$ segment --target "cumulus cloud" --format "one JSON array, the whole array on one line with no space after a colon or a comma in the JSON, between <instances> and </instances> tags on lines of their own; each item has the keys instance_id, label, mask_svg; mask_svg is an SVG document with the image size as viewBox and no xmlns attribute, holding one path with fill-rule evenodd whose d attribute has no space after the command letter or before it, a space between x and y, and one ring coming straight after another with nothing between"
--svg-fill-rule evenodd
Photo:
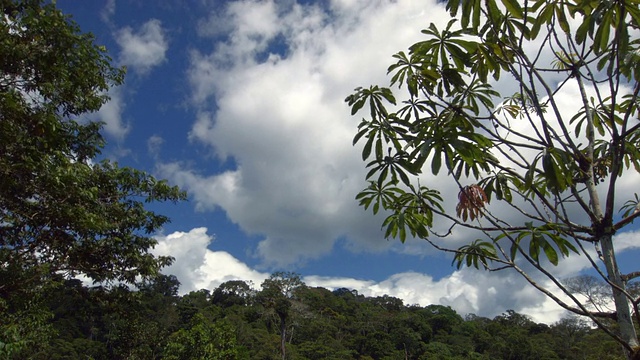
<instances>
[{"instance_id":1,"label":"cumulus cloud","mask_svg":"<svg viewBox=\"0 0 640 360\"><path fill-rule=\"evenodd\" d=\"M203 19L198 25L199 33L216 39L224 32L227 36L214 42L214 50L208 54L194 49L190 54L191 66L187 72L191 89L191 101L198 111L189 135L190 141L208 146L222 162L230 157L238 167L219 174L203 174L181 163L160 164L158 172L189 190L199 210L223 209L231 220L247 232L264 236L257 253L268 263L282 266L329 253L338 238L346 239L345 246L354 250L366 248L372 250L388 248L390 243L382 241L381 217L374 217L357 207L353 197L364 187L364 165L360 158L360 148L350 145L359 119L350 117L343 98L359 85L387 83L386 69L394 53L421 39L420 29L430 22L443 23L449 18L441 3L427 1L419 4L413 1L375 2L332 1L327 6L292 4L283 7L281 1L232 1L223 10ZM453 213L458 192L457 185L442 174L438 177L424 175L420 182L439 186L446 200L446 204ZM455 229L447 241L453 247L475 235L464 229ZM575 89L567 88L567 108L575 109ZM516 216L515 212L504 207L495 209L497 214ZM409 249L423 254L429 250L421 243ZM450 224L442 221L435 230L445 234ZM288 252L280 251L286 245Z\"/></svg>"},{"instance_id":2,"label":"cumulus cloud","mask_svg":"<svg viewBox=\"0 0 640 360\"><path fill-rule=\"evenodd\" d=\"M184 294L195 290L206 289L213 290L222 283L231 280L240 280L251 281L255 284L260 284L268 275L251 269L228 253L223 251L210 251L210 245L214 241L214 237L208 234L206 228L196 228L186 232L177 232L167 235L160 235L156 236L158 243L153 250L153 254L173 256L175 260L173 264L163 270L164 273L175 275L181 283L180 291Z\"/></svg>"},{"instance_id":3,"label":"cumulus cloud","mask_svg":"<svg viewBox=\"0 0 640 360\"><path fill-rule=\"evenodd\" d=\"M512 271L488 272L465 268L438 279L427 274L416 272L406 272L394 274L380 281L346 277L306 276L302 279L308 286L321 287L333 290L340 288L355 290L361 295L372 297L387 295L402 299L406 305L415 304L426 306L434 304L450 306L463 316L472 313L480 316L494 317L510 309L529 316L536 322L552 323L567 315L567 312L554 302L531 286L518 274ZM195 228L186 232L175 232L170 235L157 235L158 244L153 251L155 255L169 255L175 257L175 262L169 267L163 269L163 273L176 275L181 283L180 291L182 294L201 289L213 290L225 281L236 280L250 281L258 291L260 284L271 274L253 269L227 252L216 250L214 236L209 235L207 228ZM640 238L640 230L619 234L615 240L622 250L632 247L637 248ZM575 262L568 272L566 267L560 268L565 276L558 274L559 278L576 275L589 265L584 258L573 257L567 260ZM553 285L547 280L542 279L541 284L553 289ZM556 291L557 296L566 300L565 296Z\"/></svg>"},{"instance_id":4,"label":"cumulus cloud","mask_svg":"<svg viewBox=\"0 0 640 360\"><path fill-rule=\"evenodd\" d=\"M120 57L119 59L122 64L142 74L146 73L152 68L162 63L165 59L165 55L168 48L168 43L165 38L165 34L160 21L156 19L151 19L142 25L137 32L130 27L125 27L119 30L115 35L116 40L121 49Z\"/></svg>"},{"instance_id":5,"label":"cumulus cloud","mask_svg":"<svg viewBox=\"0 0 640 360\"><path fill-rule=\"evenodd\" d=\"M221 207L245 232L265 236L256 251L267 264L282 266L327 254L339 238L344 238L351 249L377 250L389 247L380 230L381 217L372 217L357 206L354 197L366 184L359 152L350 145L358 121L350 117L343 98L357 86L372 82L386 82L384 75L392 54L418 40L420 28L429 21L444 18L445 9L434 1L419 5L407 0L390 3L384 2L366 3L333 2L329 7L295 4L286 7L274 1L238 1L230 3L223 14L226 23L221 25L204 20L200 25L200 33L219 33L218 27L232 30L225 39L216 43L211 53L193 50L188 74L192 92L191 100L199 112L189 135L191 141L208 146L222 160L232 158L237 167L220 174L203 174L180 163L161 164L158 169L161 175L188 189L200 211ZM415 16L421 9L429 9L430 16Z\"/></svg>"},{"instance_id":6,"label":"cumulus cloud","mask_svg":"<svg viewBox=\"0 0 640 360\"><path fill-rule=\"evenodd\" d=\"M616 244L616 246L619 251L626 250L636 249L640 248L640 230L633 231L629 231L620 233L616 235L614 239Z\"/></svg>"},{"instance_id":7,"label":"cumulus cloud","mask_svg":"<svg viewBox=\"0 0 640 360\"><path fill-rule=\"evenodd\" d=\"M168 46L160 21L153 19L142 25L138 32L134 32L130 27L125 27L116 33L116 41L121 48L120 57L120 63L127 66L140 74L145 74L153 67L158 65L164 61ZM117 87L111 88L108 93L110 99L96 114L89 116L93 119L104 122L104 132L121 142L131 130L130 125L122 119L125 108L125 102L124 97L126 86ZM115 11L115 1L109 1L103 10L103 20L108 21Z\"/></svg>"},{"instance_id":8,"label":"cumulus cloud","mask_svg":"<svg viewBox=\"0 0 640 360\"><path fill-rule=\"evenodd\" d=\"M494 317L510 309L529 315L534 321L552 323L558 320L567 313L553 301L526 284L525 280L514 273L504 273L480 272L469 269L464 269L437 280L426 274L414 272L399 273L379 282L352 279L309 276L304 279L307 285L324 287L330 289L334 289L343 287L356 290L361 294L367 296L378 296L389 295L402 299L405 304L416 304L422 306L434 304L450 306L463 316L470 313L487 317Z\"/></svg>"},{"instance_id":9,"label":"cumulus cloud","mask_svg":"<svg viewBox=\"0 0 640 360\"><path fill-rule=\"evenodd\" d=\"M551 323L561 318L565 313L560 307L531 287L525 285L525 281L515 273L501 274L464 269L437 280L426 274L415 272L408 272L395 274L381 281L340 277L305 276L303 280L308 286L321 287L333 290L340 288L355 290L360 294L371 297L387 295L402 299L406 305L417 304L424 307L433 304L450 306L461 315L472 313L483 316L493 317L509 309L531 316L535 321ZM251 281L257 290L269 274L254 270L227 252L215 250L214 237L208 234L206 228L196 228L186 232L175 232L171 234L157 236L158 244L154 250L155 255L170 255L175 257L175 262L162 272L177 276L181 284L180 290L182 294L201 289L213 290L225 281L234 280Z\"/></svg>"}]
</instances>

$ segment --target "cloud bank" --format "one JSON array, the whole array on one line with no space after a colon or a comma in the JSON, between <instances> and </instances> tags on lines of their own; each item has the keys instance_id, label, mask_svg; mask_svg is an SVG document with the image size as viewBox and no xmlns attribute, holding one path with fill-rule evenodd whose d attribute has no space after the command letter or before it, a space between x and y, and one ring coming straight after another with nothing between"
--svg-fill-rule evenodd
<instances>
[{"instance_id":1,"label":"cloud bank","mask_svg":"<svg viewBox=\"0 0 640 360\"><path fill-rule=\"evenodd\" d=\"M535 322L553 323L567 314L558 305L526 283L524 279L514 272L486 272L469 269L463 269L437 280L427 274L412 272L397 273L381 281L343 277L306 276L302 279L309 286L323 287L332 290L343 287L354 290L363 295L372 297L387 295L402 299L405 304L417 304L423 306L434 304L450 306L463 316L470 313L490 317L496 316L510 309L531 316ZM261 283L271 274L253 269L226 252L215 250L216 244L213 236L209 235L207 228L196 228L186 232L177 232L157 237L158 243L154 250L155 255L170 255L175 257L175 262L171 266L164 269L163 273L176 275L181 283L181 293L204 289L212 290L228 280L242 280L252 282L255 289L259 289ZM637 247L640 242L640 231L620 234L616 239L621 251ZM584 258L566 259L574 264L567 276L574 275L588 266Z\"/></svg>"}]
</instances>

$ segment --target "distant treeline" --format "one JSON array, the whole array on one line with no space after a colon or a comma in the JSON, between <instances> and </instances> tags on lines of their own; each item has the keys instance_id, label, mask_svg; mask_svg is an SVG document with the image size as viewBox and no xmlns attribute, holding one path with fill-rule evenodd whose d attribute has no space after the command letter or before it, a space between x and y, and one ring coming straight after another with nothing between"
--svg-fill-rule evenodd
<instances>
[{"instance_id":1,"label":"distant treeline","mask_svg":"<svg viewBox=\"0 0 640 360\"><path fill-rule=\"evenodd\" d=\"M324 288L306 286L296 273L275 273L256 290L249 283L242 281L227 281L212 291L205 289L178 296L179 283L175 277L162 275L154 280L141 283L133 290L126 287L86 287L78 280L61 280L60 286L50 293L48 303L53 314L50 340L16 355L17 359L334 359L495 359L513 360L542 359L624 359L620 346L599 330L592 329L583 321L574 317L564 319L552 325L536 323L526 316L510 310L492 319L471 315L461 316L449 307L438 305L420 306L403 304L403 300L390 296L366 297L346 288L331 291Z\"/></svg>"}]
</instances>

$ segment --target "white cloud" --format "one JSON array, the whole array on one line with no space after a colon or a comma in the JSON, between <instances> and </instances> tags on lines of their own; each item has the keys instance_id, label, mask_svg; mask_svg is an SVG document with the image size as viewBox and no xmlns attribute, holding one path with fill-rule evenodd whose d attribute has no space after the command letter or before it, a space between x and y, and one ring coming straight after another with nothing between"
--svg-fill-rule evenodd
<instances>
[{"instance_id":1,"label":"white cloud","mask_svg":"<svg viewBox=\"0 0 640 360\"><path fill-rule=\"evenodd\" d=\"M524 279L513 273L498 273L476 271L469 269L464 269L435 281L430 275L415 272L397 273L380 282L342 278L337 278L310 276L304 278L307 285L324 287L330 289L334 289L343 287L356 290L361 294L367 296L377 296L388 295L403 299L405 304L416 304L423 306L434 304L450 306L462 316L471 313L492 318L510 309L531 316L535 321L549 323L556 321L565 315L565 311L552 301L526 284Z\"/></svg>"},{"instance_id":2,"label":"white cloud","mask_svg":"<svg viewBox=\"0 0 640 360\"><path fill-rule=\"evenodd\" d=\"M450 306L463 316L469 313L474 313L481 316L493 317L509 309L529 315L536 321L550 323L556 321L564 315L564 310L531 287L526 285L523 279L513 273L499 275L495 273L473 271L468 268L437 280L426 274L414 272L399 273L379 282L371 280L340 277L304 276L303 281L309 286L316 286L330 289L345 288L356 290L363 295L371 297L387 295L402 299L406 305L417 304L424 306L435 304ZM269 274L256 271L226 252L213 250L215 243L212 236L208 235L206 228L196 228L186 232L177 232L167 235L157 236L158 244L154 250L155 255L173 255L176 260L170 267L163 269L163 273L176 275L181 284L180 290L181 294L200 289L213 290L223 282L231 280L240 280L251 281L257 290Z\"/></svg>"},{"instance_id":3,"label":"white cloud","mask_svg":"<svg viewBox=\"0 0 640 360\"><path fill-rule=\"evenodd\" d=\"M381 249L389 246L380 232L381 217L373 217L358 206L353 197L365 186L363 165L358 152L351 144L358 120L350 117L344 98L354 87L372 82L386 82L384 72L394 53L420 39L419 30L431 17L416 17L417 10L428 9L434 19L446 11L434 2L421 4L409 1L350 4L344 2L334 4L329 8L296 4L285 8L272 1L240 1L229 4L224 15L227 23L210 25L214 34L219 26L233 29L224 42L218 42L211 53L192 52L189 77L192 88L192 102L200 111L189 135L191 140L209 146L220 159L232 157L238 168L219 174L201 174L179 163L160 165L159 172L188 190L201 211L219 207L247 233L265 235L258 247L258 254L269 264L283 265L327 254L338 238L347 237L346 246L352 249ZM200 24L200 33L206 33L209 21ZM348 6L358 6L358 11L345 11Z\"/></svg>"},{"instance_id":4,"label":"white cloud","mask_svg":"<svg viewBox=\"0 0 640 360\"><path fill-rule=\"evenodd\" d=\"M165 59L165 55L168 49L168 44L160 21L156 19L152 19L144 23L136 33L131 27L126 27L119 30L115 35L117 43L121 47L120 62L125 65L142 74L146 73L152 68L162 63Z\"/></svg>"},{"instance_id":5,"label":"white cloud","mask_svg":"<svg viewBox=\"0 0 640 360\"><path fill-rule=\"evenodd\" d=\"M232 220L248 233L265 235L257 252L267 263L282 265L327 254L338 238L346 238L345 246L351 249L380 249L388 247L380 231L381 217L374 217L357 207L354 197L365 185L364 178L365 170L358 149L350 145L359 119L350 116L344 98L355 86L389 82L384 73L394 53L421 39L419 30L431 21L444 23L450 17L441 4L409 1L386 2L332 1L328 7L295 5L280 8L277 1L246 1L230 2L224 13L213 18L225 17L223 23L207 19L199 24L200 33L211 35L220 34L220 27L230 32L227 38L217 43L209 54L193 50L188 74L192 90L192 102L199 111L189 135L190 140L209 146L220 159L232 158L238 167L219 174L203 174L177 163L160 165L160 173L188 189L200 210L222 208ZM457 186L444 173L437 177L424 175L420 182L441 188L448 210L454 211L458 191ZM458 227L446 241L453 247L475 235ZM434 230L445 234L450 224L442 220ZM505 206L496 211L512 216L518 215ZM424 254L426 247L420 243L410 249ZM280 251L285 244L288 251Z\"/></svg>"},{"instance_id":6,"label":"white cloud","mask_svg":"<svg viewBox=\"0 0 640 360\"><path fill-rule=\"evenodd\" d=\"M120 62L125 65L142 74L146 73L154 66L158 65L165 60L165 54L168 48L161 25L160 21L154 19L147 22L141 27L139 32L135 33L128 27L122 29L116 33L116 40L121 47ZM96 113L89 118L105 122L104 131L121 142L130 131L130 125L122 119L125 108L124 97L126 86L113 87L107 92L111 99ZM104 12L110 16L115 10L115 1L110 1L105 8Z\"/></svg>"},{"instance_id":7,"label":"white cloud","mask_svg":"<svg viewBox=\"0 0 640 360\"><path fill-rule=\"evenodd\" d=\"M186 232L175 232L166 236L162 235L156 236L158 243L152 252L157 255L167 255L175 257L173 265L163 269L163 273L175 275L181 283L180 292L184 294L196 290L205 289L212 290L224 282L231 280L240 280L251 281L258 286L268 275L251 269L228 253L223 251L213 251L208 248L214 240L213 236L207 235L207 228L196 228Z\"/></svg>"},{"instance_id":8,"label":"white cloud","mask_svg":"<svg viewBox=\"0 0 640 360\"><path fill-rule=\"evenodd\" d=\"M115 13L116 9L116 1L114 0L108 0L104 7L103 8L100 14L102 20L106 23L110 23L112 17Z\"/></svg>"},{"instance_id":9,"label":"white cloud","mask_svg":"<svg viewBox=\"0 0 640 360\"><path fill-rule=\"evenodd\" d=\"M164 139L161 137L157 135L153 135L147 139L147 150L149 154L155 157L158 156L159 153L164 143Z\"/></svg>"},{"instance_id":10,"label":"white cloud","mask_svg":"<svg viewBox=\"0 0 640 360\"><path fill-rule=\"evenodd\" d=\"M620 251L640 248L640 230L636 230L634 231L630 231L618 233L614 238L614 242L618 251Z\"/></svg>"},{"instance_id":11,"label":"white cloud","mask_svg":"<svg viewBox=\"0 0 640 360\"><path fill-rule=\"evenodd\" d=\"M110 99L107 103L105 103L97 113L90 115L91 119L104 122L104 126L103 130L109 135L119 140L123 140L129 132L130 128L129 124L122 119L125 104L122 87L114 87L107 92Z\"/></svg>"}]
</instances>

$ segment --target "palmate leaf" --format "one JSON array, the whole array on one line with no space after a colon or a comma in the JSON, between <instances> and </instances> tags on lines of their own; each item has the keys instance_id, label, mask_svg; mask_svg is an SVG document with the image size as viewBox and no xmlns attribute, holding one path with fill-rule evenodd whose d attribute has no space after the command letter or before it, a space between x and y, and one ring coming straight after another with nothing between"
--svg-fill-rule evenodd
<instances>
[{"instance_id":1,"label":"palmate leaf","mask_svg":"<svg viewBox=\"0 0 640 360\"><path fill-rule=\"evenodd\" d=\"M623 212L622 217L625 218L640 211L640 199L637 193L634 193L634 199L627 200L621 208L619 212Z\"/></svg>"},{"instance_id":2,"label":"palmate leaf","mask_svg":"<svg viewBox=\"0 0 640 360\"><path fill-rule=\"evenodd\" d=\"M514 177L504 173L499 173L493 176L487 177L478 182L478 185L481 186L484 191L487 198L487 202L490 202L494 194L497 200L503 200L511 203L513 199L511 190L509 184L517 181Z\"/></svg>"},{"instance_id":3,"label":"palmate leaf","mask_svg":"<svg viewBox=\"0 0 640 360\"><path fill-rule=\"evenodd\" d=\"M356 196L356 200L358 200L360 205L367 209L373 204L373 213L377 214L380 209L386 209L391 208L397 199L405 192L396 186L397 184L392 182L388 182L381 186L376 181L370 181L368 187L362 191Z\"/></svg>"},{"instance_id":4,"label":"palmate leaf","mask_svg":"<svg viewBox=\"0 0 640 360\"><path fill-rule=\"evenodd\" d=\"M383 102L384 99L389 103L395 105L396 101L390 89L376 86L371 86L370 88L366 89L359 87L354 89L354 93L346 97L345 100L351 108L351 115L354 115L365 106L368 101L370 110L370 116L374 119L387 116L387 112Z\"/></svg>"},{"instance_id":5,"label":"palmate leaf","mask_svg":"<svg viewBox=\"0 0 640 360\"><path fill-rule=\"evenodd\" d=\"M611 99L608 97L603 100L604 104L599 102L597 105L595 99L596 98L592 97L590 98L591 106L583 107L570 119L570 124L575 123L575 128L576 136L580 135L582 127L587 122L587 111L593 120L592 124L600 136L605 136L606 133L610 133L611 121L610 122L611 112L611 107L605 103ZM614 119L616 123L620 124L621 121L615 112L613 113Z\"/></svg>"},{"instance_id":6,"label":"palmate leaf","mask_svg":"<svg viewBox=\"0 0 640 360\"><path fill-rule=\"evenodd\" d=\"M469 109L473 114L477 116L483 111L492 111L495 107L492 99L499 96L498 92L494 90L490 84L479 81L476 80L469 85L468 89L464 92L464 98L460 100L465 102L465 108ZM457 103L459 101L453 101ZM482 109L480 106L481 103Z\"/></svg>"},{"instance_id":7,"label":"palmate leaf","mask_svg":"<svg viewBox=\"0 0 640 360\"><path fill-rule=\"evenodd\" d=\"M527 222L525 230L518 231L511 234L512 242L510 249L510 260L514 262L519 251L523 251L522 243L528 241L528 249L527 253L529 257L536 262L540 263L540 256L542 252L549 262L555 266L559 263L559 250L562 257L567 257L571 252L580 254L576 247L563 237L561 233L555 224L544 224L538 227L534 226L532 222ZM497 241L508 236L506 234L502 234L495 239Z\"/></svg>"},{"instance_id":8,"label":"palmate leaf","mask_svg":"<svg viewBox=\"0 0 640 360\"><path fill-rule=\"evenodd\" d=\"M452 262L459 269L463 266L471 267L472 266L479 270L481 264L484 269L489 269L489 264L493 259L497 258L497 252L493 243L488 241L484 241L479 238L472 243L461 247L457 250Z\"/></svg>"},{"instance_id":9,"label":"palmate leaf","mask_svg":"<svg viewBox=\"0 0 640 360\"><path fill-rule=\"evenodd\" d=\"M423 238L429 237L429 228L433 226L434 212L434 208L441 212L444 211L440 203L442 199L439 192L423 187L417 189L411 185L406 186L411 191L405 191L398 188L391 188L394 192L394 202L386 209L394 211L383 222L382 228L385 228L385 238L398 238L401 242L405 242L408 236Z\"/></svg>"},{"instance_id":10,"label":"palmate leaf","mask_svg":"<svg viewBox=\"0 0 640 360\"><path fill-rule=\"evenodd\" d=\"M453 25L458 21L454 18L448 22L446 27L441 31L432 23L428 29L423 30L422 33L428 36L427 40L414 44L410 49L412 54L418 54L423 61L421 67L432 69L440 69L441 72L450 68L454 68L459 71L463 71L465 67L470 66L470 54L474 53L478 43L467 39L466 36L468 32L464 29L452 30Z\"/></svg>"},{"instance_id":11,"label":"palmate leaf","mask_svg":"<svg viewBox=\"0 0 640 360\"><path fill-rule=\"evenodd\" d=\"M398 59L396 63L390 66L387 70L387 74L394 73L391 79L390 86L392 86L397 83L399 88L405 83L410 93L414 97L418 95L418 82L416 79L421 70L421 63L424 61L421 54L411 53L409 57L402 51L392 56L396 59Z\"/></svg>"}]
</instances>

